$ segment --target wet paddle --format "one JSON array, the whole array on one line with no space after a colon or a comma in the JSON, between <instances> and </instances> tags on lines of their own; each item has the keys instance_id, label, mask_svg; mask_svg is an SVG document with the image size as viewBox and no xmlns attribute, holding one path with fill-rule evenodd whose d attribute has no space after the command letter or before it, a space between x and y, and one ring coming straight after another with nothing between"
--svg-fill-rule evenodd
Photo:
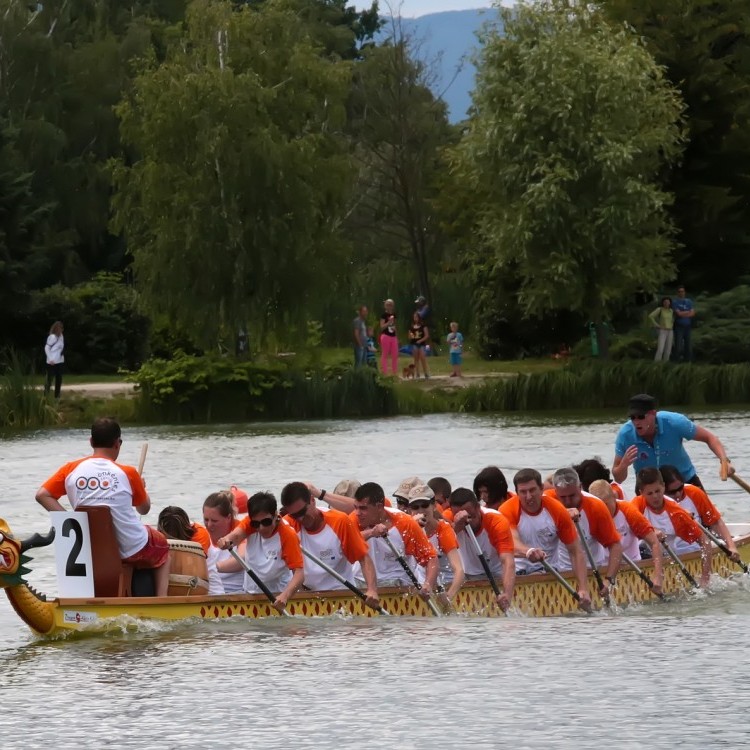
<instances>
[{"instance_id":1,"label":"wet paddle","mask_svg":"<svg viewBox=\"0 0 750 750\"><path fill-rule=\"evenodd\" d=\"M400 554L391 541L387 534L381 538L383 538L395 556L397 560L408 576L417 590L422 591L422 587L408 563L402 554ZM429 597L426 601L433 614L437 617L441 617L441 612L435 603Z\"/></svg>"},{"instance_id":2,"label":"wet paddle","mask_svg":"<svg viewBox=\"0 0 750 750\"><path fill-rule=\"evenodd\" d=\"M647 585L653 594L663 601L665 599L664 594L654 591L654 584L652 579L638 566L636 562L625 553L622 553L622 558Z\"/></svg>"},{"instance_id":3,"label":"wet paddle","mask_svg":"<svg viewBox=\"0 0 750 750\"><path fill-rule=\"evenodd\" d=\"M588 542L580 526L580 514L574 520L578 533L580 539L594 576L600 591L604 589L604 583L601 575L595 562ZM610 596L607 592L603 598L607 607L612 607Z\"/></svg>"},{"instance_id":4,"label":"wet paddle","mask_svg":"<svg viewBox=\"0 0 750 750\"><path fill-rule=\"evenodd\" d=\"M270 590L265 584L250 567L247 563L237 552L233 547L230 547L228 551L241 566L262 592L269 600L273 604L275 604L276 598ZM279 613L284 616L290 616L288 612L283 608Z\"/></svg>"},{"instance_id":5,"label":"wet paddle","mask_svg":"<svg viewBox=\"0 0 750 750\"><path fill-rule=\"evenodd\" d=\"M138 474L142 476L147 454L148 448L148 442L144 442L141 448L140 456L138 466L137 468Z\"/></svg>"},{"instance_id":6,"label":"wet paddle","mask_svg":"<svg viewBox=\"0 0 750 750\"><path fill-rule=\"evenodd\" d=\"M471 526L467 521L465 529L483 568L496 597L500 597L502 593L490 568L487 560L484 554L473 530Z\"/></svg>"},{"instance_id":7,"label":"wet paddle","mask_svg":"<svg viewBox=\"0 0 750 750\"><path fill-rule=\"evenodd\" d=\"M714 533L708 528L706 526L702 526L704 532L708 537L728 558L732 559L732 554L730 550L723 539ZM745 574L750 573L750 567L741 560L737 561L731 560L742 569Z\"/></svg>"},{"instance_id":8,"label":"wet paddle","mask_svg":"<svg viewBox=\"0 0 750 750\"><path fill-rule=\"evenodd\" d=\"M367 604L367 598L366 594L353 584L347 580L340 574L312 553L302 547L302 552L305 556L324 570L330 575L347 588L359 598ZM382 606L374 607L368 604L373 609L383 615L390 615Z\"/></svg>"},{"instance_id":9,"label":"wet paddle","mask_svg":"<svg viewBox=\"0 0 750 750\"><path fill-rule=\"evenodd\" d=\"M559 572L548 563L546 559L542 558L539 562L547 573L551 574L568 592L574 599L574 600L580 604L581 600L581 596Z\"/></svg>"},{"instance_id":10,"label":"wet paddle","mask_svg":"<svg viewBox=\"0 0 750 750\"><path fill-rule=\"evenodd\" d=\"M697 589L699 587L696 581L670 545L664 540L660 540L661 545L680 570L682 574L692 587Z\"/></svg>"}]
</instances>

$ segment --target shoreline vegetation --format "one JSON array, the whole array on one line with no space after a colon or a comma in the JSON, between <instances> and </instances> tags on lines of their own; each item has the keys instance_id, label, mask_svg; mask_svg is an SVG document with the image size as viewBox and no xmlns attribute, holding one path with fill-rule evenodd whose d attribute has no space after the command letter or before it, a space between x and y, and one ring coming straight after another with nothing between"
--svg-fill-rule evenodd
<instances>
[{"instance_id":1,"label":"shoreline vegetation","mask_svg":"<svg viewBox=\"0 0 750 750\"><path fill-rule=\"evenodd\" d=\"M661 405L673 407L708 407L747 404L750 391L750 364L690 365L636 361L604 362L599 360L487 362L478 377L457 387L451 380L406 381L382 377L374 369L355 369L341 363L308 367L292 358L288 361L252 361L178 353L172 361L152 360L124 378L135 385L132 395L118 393L116 381L100 395L64 391L59 403L45 395L36 377L24 373L17 360L0 379L0 428L7 431L59 426L64 427L85 426L104 412L128 424L193 424L353 418L451 413L590 411L621 407L634 392L657 393ZM91 382L94 378L78 377L78 382ZM432 367L439 374L441 362Z\"/></svg>"}]
</instances>

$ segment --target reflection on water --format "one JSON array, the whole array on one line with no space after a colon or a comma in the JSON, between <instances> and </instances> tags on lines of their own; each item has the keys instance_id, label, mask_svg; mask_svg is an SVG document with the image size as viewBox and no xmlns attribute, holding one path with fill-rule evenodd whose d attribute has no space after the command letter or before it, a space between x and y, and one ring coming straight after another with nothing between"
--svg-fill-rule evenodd
<instances>
[{"instance_id":1,"label":"reflection on water","mask_svg":"<svg viewBox=\"0 0 750 750\"><path fill-rule=\"evenodd\" d=\"M748 578L713 582L711 593L684 594L665 604L650 602L617 614L538 620L527 618L324 619L276 618L263 621L124 623L118 632L49 642L35 640L0 597L0 733L7 748L220 748L237 745L303 748L595 748L740 747L748 741L748 686L744 666L750 607ZM204 496L233 482L251 490L268 488L276 492L290 479L311 479L329 489L341 478L376 479L390 492L405 475L446 476L456 485L469 485L478 468L494 462L509 473L528 464L545 471L597 454L609 462L620 414L597 420L490 417L447 415L410 419L126 431L123 460L136 463L142 440L150 441L146 475L155 506L150 522L165 504L182 503L196 519ZM2 443L0 513L18 533L46 529L48 519L32 499L37 486L64 461L85 452L86 430L44 431ZM738 470L750 465L750 420L742 414L699 414L701 424L720 433ZM52 551L35 549L32 582L44 591L55 590ZM730 522L750 519L750 496L725 492L717 497ZM715 461L704 445L690 451L710 491L720 490Z\"/></svg>"}]
</instances>

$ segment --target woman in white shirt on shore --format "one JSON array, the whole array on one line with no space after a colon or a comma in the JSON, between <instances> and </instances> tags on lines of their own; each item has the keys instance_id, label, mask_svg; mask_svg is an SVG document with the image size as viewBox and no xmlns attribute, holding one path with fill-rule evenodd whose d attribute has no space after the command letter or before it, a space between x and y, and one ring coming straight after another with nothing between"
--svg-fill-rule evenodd
<instances>
[{"instance_id":1,"label":"woman in white shirt on shore","mask_svg":"<svg viewBox=\"0 0 750 750\"><path fill-rule=\"evenodd\" d=\"M61 390L64 356L64 348L63 325L61 321L55 321L51 328L45 344L46 366L47 372L45 386L45 394L49 393L53 379L55 386L54 397L59 400Z\"/></svg>"}]
</instances>

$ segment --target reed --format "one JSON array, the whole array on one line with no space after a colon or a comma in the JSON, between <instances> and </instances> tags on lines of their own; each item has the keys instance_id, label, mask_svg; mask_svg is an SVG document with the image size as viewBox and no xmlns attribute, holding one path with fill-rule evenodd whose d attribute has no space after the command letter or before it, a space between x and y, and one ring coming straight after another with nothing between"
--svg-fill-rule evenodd
<instances>
[{"instance_id":1,"label":"reed","mask_svg":"<svg viewBox=\"0 0 750 750\"><path fill-rule=\"evenodd\" d=\"M40 388L35 387L29 365L22 360L15 351L11 350L2 355L2 373L0 377L0 428L20 429L47 426L59 422L59 414Z\"/></svg>"}]
</instances>

